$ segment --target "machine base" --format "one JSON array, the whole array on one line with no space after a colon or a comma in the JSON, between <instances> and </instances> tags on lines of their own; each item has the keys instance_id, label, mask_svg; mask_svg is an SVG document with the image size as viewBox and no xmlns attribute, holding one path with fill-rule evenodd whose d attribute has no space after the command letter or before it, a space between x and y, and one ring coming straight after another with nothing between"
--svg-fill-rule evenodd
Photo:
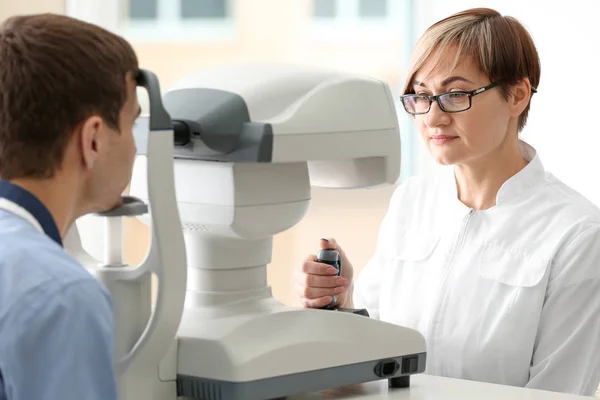
<instances>
[{"instance_id":1,"label":"machine base","mask_svg":"<svg viewBox=\"0 0 600 400\"><path fill-rule=\"evenodd\" d=\"M343 308L331 306L326 306L320 309L324 310L341 312L345 312L363 316L370 317L369 312L365 309L359 309Z\"/></svg>"},{"instance_id":2,"label":"machine base","mask_svg":"<svg viewBox=\"0 0 600 400\"><path fill-rule=\"evenodd\" d=\"M286 397L302 393L385 379L389 379L389 386L393 388L409 387L411 374L421 373L425 371L426 353L417 354L337 367L246 382L232 382L215 380L179 375L177 379L177 395L185 399L208 400L261 400L282 399Z\"/></svg>"}]
</instances>

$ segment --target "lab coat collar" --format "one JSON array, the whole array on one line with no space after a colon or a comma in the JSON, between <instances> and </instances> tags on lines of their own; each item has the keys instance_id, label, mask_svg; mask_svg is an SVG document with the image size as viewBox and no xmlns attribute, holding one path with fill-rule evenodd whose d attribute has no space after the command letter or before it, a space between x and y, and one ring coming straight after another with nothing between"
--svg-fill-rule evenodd
<instances>
[{"instance_id":1,"label":"lab coat collar","mask_svg":"<svg viewBox=\"0 0 600 400\"><path fill-rule=\"evenodd\" d=\"M544 181L545 171L542 163L535 149L524 141L520 140L519 147L523 156L528 163L524 168L505 182L499 190L497 195L496 204L499 205L509 201L523 194Z\"/></svg>"},{"instance_id":2,"label":"lab coat collar","mask_svg":"<svg viewBox=\"0 0 600 400\"><path fill-rule=\"evenodd\" d=\"M496 197L496 206L505 204L519 197L536 186L544 182L545 170L537 152L534 148L523 140L519 140L519 148L523 156L528 163L525 167L516 174L507 180L500 188ZM466 212L471 210L458 199L458 192L454 173L454 169L451 165L447 170L449 175L448 182L453 198L454 203L458 211Z\"/></svg>"},{"instance_id":3,"label":"lab coat collar","mask_svg":"<svg viewBox=\"0 0 600 400\"><path fill-rule=\"evenodd\" d=\"M47 208L38 198L28 191L18 186L6 181L0 179L0 208L22 217L34 225L40 232L44 233L57 243L62 247L63 245L61 236L55 221Z\"/></svg>"}]
</instances>

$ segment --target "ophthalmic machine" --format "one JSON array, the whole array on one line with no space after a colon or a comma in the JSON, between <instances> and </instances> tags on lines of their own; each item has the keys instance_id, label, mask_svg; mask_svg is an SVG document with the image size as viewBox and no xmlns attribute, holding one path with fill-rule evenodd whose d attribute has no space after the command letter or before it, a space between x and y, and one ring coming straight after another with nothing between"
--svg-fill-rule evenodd
<instances>
[{"instance_id":1,"label":"ophthalmic machine","mask_svg":"<svg viewBox=\"0 0 600 400\"><path fill-rule=\"evenodd\" d=\"M122 399L267 399L388 378L393 384L408 385L410 375L425 371L426 348L424 339L417 331L353 313L326 309L308 309L286 306L274 299L267 281L267 266L271 261L273 236L296 225L306 214L311 201L311 187L357 189L396 183L400 170L400 133L393 99L387 84L377 79L315 67L279 64L241 64L200 70L183 78L161 96L157 78L149 71L141 71L140 82L149 92L150 114L140 118L134 132L138 149L129 195L121 208L100 214L106 218L106 249L103 263L90 257L83 249L76 228L71 232L67 248L109 288L114 302L119 388ZM133 215L151 226L151 245L143 265L125 266L121 254L121 218ZM158 277L156 304L151 304L150 275Z\"/></svg>"}]
</instances>

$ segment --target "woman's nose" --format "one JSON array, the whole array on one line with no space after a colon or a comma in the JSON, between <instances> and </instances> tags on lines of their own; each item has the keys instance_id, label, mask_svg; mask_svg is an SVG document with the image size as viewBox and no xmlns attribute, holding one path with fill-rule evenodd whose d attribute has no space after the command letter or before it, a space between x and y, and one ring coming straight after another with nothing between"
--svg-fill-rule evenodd
<instances>
[{"instance_id":1,"label":"woman's nose","mask_svg":"<svg viewBox=\"0 0 600 400\"><path fill-rule=\"evenodd\" d=\"M430 109L428 113L426 114L425 123L428 128L432 128L449 124L451 119L450 115L442 110L437 102L438 101L433 101Z\"/></svg>"}]
</instances>

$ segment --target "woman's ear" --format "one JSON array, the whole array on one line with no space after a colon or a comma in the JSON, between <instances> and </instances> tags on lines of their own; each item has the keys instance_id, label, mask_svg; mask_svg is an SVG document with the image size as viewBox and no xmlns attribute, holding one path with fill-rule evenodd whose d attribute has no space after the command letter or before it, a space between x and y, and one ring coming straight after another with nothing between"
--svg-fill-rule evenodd
<instances>
[{"instance_id":1,"label":"woman's ear","mask_svg":"<svg viewBox=\"0 0 600 400\"><path fill-rule=\"evenodd\" d=\"M99 157L99 155L103 145L102 135L103 119L97 116L91 116L81 124L78 134L79 138L79 144L82 164L85 169L89 170L93 168Z\"/></svg>"},{"instance_id":2,"label":"woman's ear","mask_svg":"<svg viewBox=\"0 0 600 400\"><path fill-rule=\"evenodd\" d=\"M516 84L512 86L511 91L510 103L511 107L511 113L513 117L519 117L523 112L529 104L531 98L532 92L532 88L529 79L525 78Z\"/></svg>"}]
</instances>

